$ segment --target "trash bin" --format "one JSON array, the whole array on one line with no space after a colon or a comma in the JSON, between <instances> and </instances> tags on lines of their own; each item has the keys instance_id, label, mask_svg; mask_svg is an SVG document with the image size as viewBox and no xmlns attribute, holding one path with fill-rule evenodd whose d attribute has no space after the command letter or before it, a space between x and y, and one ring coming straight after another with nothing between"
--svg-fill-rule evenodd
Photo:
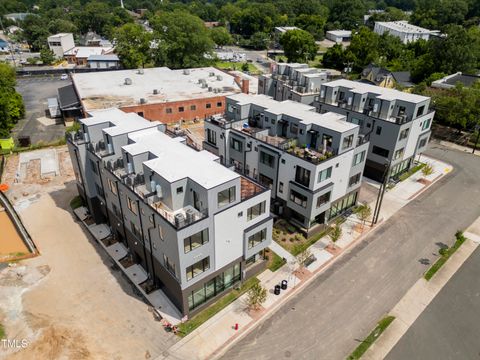
<instances>
[{"instance_id":1,"label":"trash bin","mask_svg":"<svg viewBox=\"0 0 480 360\"><path fill-rule=\"evenodd\" d=\"M281 286L279 285L275 285L274 289L274 293L275 295L279 295L280 294Z\"/></svg>"},{"instance_id":2,"label":"trash bin","mask_svg":"<svg viewBox=\"0 0 480 360\"><path fill-rule=\"evenodd\" d=\"M287 284L288 284L287 280L282 280L281 284L281 288L282 290L286 290L287 288Z\"/></svg>"}]
</instances>

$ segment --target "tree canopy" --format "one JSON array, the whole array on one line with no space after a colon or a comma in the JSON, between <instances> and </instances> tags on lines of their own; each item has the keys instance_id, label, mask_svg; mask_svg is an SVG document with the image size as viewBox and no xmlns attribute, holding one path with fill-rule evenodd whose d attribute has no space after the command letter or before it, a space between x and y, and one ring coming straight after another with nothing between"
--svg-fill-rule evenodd
<instances>
[{"instance_id":1,"label":"tree canopy","mask_svg":"<svg viewBox=\"0 0 480 360\"><path fill-rule=\"evenodd\" d=\"M0 138L7 138L10 136L10 132L13 128L19 119L23 118L25 111L22 96L15 91L15 72L13 68L6 64L0 62Z\"/></svg>"},{"instance_id":2,"label":"tree canopy","mask_svg":"<svg viewBox=\"0 0 480 360\"><path fill-rule=\"evenodd\" d=\"M314 59L317 53L317 47L315 43L315 40L311 34L305 31L300 29L290 30L286 32L282 35L280 39L280 43L284 50L285 55L289 62L306 62Z\"/></svg>"}]
</instances>

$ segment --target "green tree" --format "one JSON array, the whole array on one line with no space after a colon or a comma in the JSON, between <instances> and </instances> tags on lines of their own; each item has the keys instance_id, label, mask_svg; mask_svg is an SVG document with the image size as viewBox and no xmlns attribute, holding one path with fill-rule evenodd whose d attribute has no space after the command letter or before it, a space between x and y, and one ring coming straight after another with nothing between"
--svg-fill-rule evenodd
<instances>
[{"instance_id":1,"label":"green tree","mask_svg":"<svg viewBox=\"0 0 480 360\"><path fill-rule=\"evenodd\" d=\"M322 40L324 37L324 29L326 22L326 18L319 15L300 14L295 20L295 25L300 28L310 33L317 40Z\"/></svg>"},{"instance_id":2,"label":"green tree","mask_svg":"<svg viewBox=\"0 0 480 360\"><path fill-rule=\"evenodd\" d=\"M426 163L422 169L422 173L424 177L426 177L432 174L433 174L434 170L431 164L427 163Z\"/></svg>"},{"instance_id":3,"label":"green tree","mask_svg":"<svg viewBox=\"0 0 480 360\"><path fill-rule=\"evenodd\" d=\"M270 42L270 38L268 34L263 32L255 32L250 38L247 43L248 47L252 47L254 49L259 50L263 50L267 49Z\"/></svg>"},{"instance_id":4,"label":"green tree","mask_svg":"<svg viewBox=\"0 0 480 360\"><path fill-rule=\"evenodd\" d=\"M47 38L49 34L41 17L34 15L28 15L22 23L21 26L23 30L21 36L31 47L33 51L37 51L47 44Z\"/></svg>"},{"instance_id":5,"label":"green tree","mask_svg":"<svg viewBox=\"0 0 480 360\"><path fill-rule=\"evenodd\" d=\"M15 72L13 68L6 64L0 62L0 138L6 138L10 136L10 132L18 120L24 116L25 110L22 97L15 91Z\"/></svg>"},{"instance_id":6,"label":"green tree","mask_svg":"<svg viewBox=\"0 0 480 360\"><path fill-rule=\"evenodd\" d=\"M315 40L311 34L303 30L297 29L299 30L291 30L284 33L280 39L280 43L284 50L286 56L289 62L305 62L309 60L313 60L317 53L317 47L315 43Z\"/></svg>"},{"instance_id":7,"label":"green tree","mask_svg":"<svg viewBox=\"0 0 480 360\"><path fill-rule=\"evenodd\" d=\"M215 27L210 30L210 36L213 41L217 46L222 47L226 45L231 45L233 42L233 38L225 27Z\"/></svg>"},{"instance_id":8,"label":"green tree","mask_svg":"<svg viewBox=\"0 0 480 360\"><path fill-rule=\"evenodd\" d=\"M124 67L128 69L143 67L152 64L152 59L150 46L151 44L151 35L147 32L144 29L141 25L130 23L117 28L114 32L114 37L116 44L116 51Z\"/></svg>"},{"instance_id":9,"label":"green tree","mask_svg":"<svg viewBox=\"0 0 480 360\"><path fill-rule=\"evenodd\" d=\"M74 23L68 20L62 19L54 19L48 23L48 30L50 34L63 33L77 33L78 29Z\"/></svg>"},{"instance_id":10,"label":"green tree","mask_svg":"<svg viewBox=\"0 0 480 360\"><path fill-rule=\"evenodd\" d=\"M359 207L357 215L358 217L362 222L362 231L363 229L366 221L371 215L372 211L371 207L367 204L363 204Z\"/></svg>"},{"instance_id":11,"label":"green tree","mask_svg":"<svg viewBox=\"0 0 480 360\"><path fill-rule=\"evenodd\" d=\"M267 295L267 291L260 283L256 283L248 290L247 295L247 303L250 308L254 310L258 310L262 303L263 304L266 300Z\"/></svg>"},{"instance_id":12,"label":"green tree","mask_svg":"<svg viewBox=\"0 0 480 360\"><path fill-rule=\"evenodd\" d=\"M40 58L41 60L44 65L51 65L55 60L55 55L53 52L53 51L46 47L43 47L40 51Z\"/></svg>"},{"instance_id":13,"label":"green tree","mask_svg":"<svg viewBox=\"0 0 480 360\"><path fill-rule=\"evenodd\" d=\"M154 57L156 65L172 67L173 68L185 68L202 66L208 63L206 56L212 54L214 44L209 35L209 33L202 20L194 15L181 11L173 11L175 12L163 13L151 19L151 25L154 30L154 40L158 45L154 52Z\"/></svg>"},{"instance_id":14,"label":"green tree","mask_svg":"<svg viewBox=\"0 0 480 360\"><path fill-rule=\"evenodd\" d=\"M334 248L336 243L342 236L343 231L342 230L341 225L337 224L334 226L333 226L331 231L330 231L328 235L331 241Z\"/></svg>"},{"instance_id":15,"label":"green tree","mask_svg":"<svg viewBox=\"0 0 480 360\"><path fill-rule=\"evenodd\" d=\"M312 254L310 250L307 248L306 248L298 254L295 258L297 264L299 265L300 269L303 269L305 266L305 262L309 259Z\"/></svg>"},{"instance_id":16,"label":"green tree","mask_svg":"<svg viewBox=\"0 0 480 360\"><path fill-rule=\"evenodd\" d=\"M341 70L345 68L345 52L342 45L336 43L335 45L327 49L326 53L323 56L322 62L323 66L327 68L331 68Z\"/></svg>"},{"instance_id":17,"label":"green tree","mask_svg":"<svg viewBox=\"0 0 480 360\"><path fill-rule=\"evenodd\" d=\"M363 17L367 10L362 0L331 0L330 16L329 21L333 23L337 22L340 27L346 29L354 29L360 26L363 22Z\"/></svg>"}]
</instances>

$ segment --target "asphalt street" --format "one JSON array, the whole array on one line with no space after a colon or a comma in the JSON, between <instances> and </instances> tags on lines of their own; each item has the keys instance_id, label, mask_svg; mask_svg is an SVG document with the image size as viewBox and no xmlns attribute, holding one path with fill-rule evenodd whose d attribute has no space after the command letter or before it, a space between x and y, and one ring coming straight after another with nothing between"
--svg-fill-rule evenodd
<instances>
[{"instance_id":1,"label":"asphalt street","mask_svg":"<svg viewBox=\"0 0 480 360\"><path fill-rule=\"evenodd\" d=\"M480 359L480 353L480 265L480 248L477 248L429 305L386 357L387 360L446 359Z\"/></svg>"},{"instance_id":2,"label":"asphalt street","mask_svg":"<svg viewBox=\"0 0 480 360\"><path fill-rule=\"evenodd\" d=\"M367 336L378 320L388 313L438 256L439 247L443 244L452 244L456 230L468 227L480 214L480 157L452 150L432 143L426 154L454 165L455 169L402 209L388 221L317 278L301 292L224 354L224 359L308 359L325 360L344 359Z\"/></svg>"},{"instance_id":3,"label":"asphalt street","mask_svg":"<svg viewBox=\"0 0 480 360\"><path fill-rule=\"evenodd\" d=\"M26 109L26 116L17 124L13 130L14 137L17 138L20 136L30 136L32 144L40 141L47 142L51 142L57 140L65 134L65 127L59 118L56 124L46 126L37 120L40 117L45 116L45 112L48 108L47 103L47 98L56 97L58 88L69 84L69 80L60 80L60 75L51 76L33 77L25 77L17 78L17 84L16 89L23 97Z\"/></svg>"}]
</instances>

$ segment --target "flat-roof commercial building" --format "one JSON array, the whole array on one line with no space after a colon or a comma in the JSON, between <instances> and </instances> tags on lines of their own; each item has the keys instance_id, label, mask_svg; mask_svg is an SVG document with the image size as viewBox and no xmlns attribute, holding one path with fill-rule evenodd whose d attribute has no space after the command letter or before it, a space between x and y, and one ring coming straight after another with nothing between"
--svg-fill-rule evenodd
<instances>
[{"instance_id":1,"label":"flat-roof commercial building","mask_svg":"<svg viewBox=\"0 0 480 360\"><path fill-rule=\"evenodd\" d=\"M435 112L429 108L431 98L363 83L342 79L322 84L320 92L315 101L315 105L320 113L333 112L341 114L347 117L347 121L359 126L361 134L368 137L370 141L364 175L377 180L383 180L387 165L390 164L389 177L396 177L410 168L413 164L416 156L426 150L431 131L431 125Z\"/></svg>"},{"instance_id":2,"label":"flat-roof commercial building","mask_svg":"<svg viewBox=\"0 0 480 360\"><path fill-rule=\"evenodd\" d=\"M239 94L226 97L226 115L208 118L205 122L205 135L204 148L219 156L223 164L234 167L240 173L257 181L271 189L273 211L287 218L310 234L322 229L327 223L346 210L356 204L368 147L368 140L359 134L359 125L347 122L345 116L333 113L320 114L316 112L314 107L287 100L280 102L264 95Z\"/></svg>"},{"instance_id":3,"label":"flat-roof commercial building","mask_svg":"<svg viewBox=\"0 0 480 360\"><path fill-rule=\"evenodd\" d=\"M185 139L180 137L172 138L164 133L165 125L155 121L148 121L137 115L116 109L91 111L91 117L80 120L81 131L68 135L68 145L76 178L78 191L86 204L93 219L97 224L105 223L110 226L113 236L109 243L125 256L119 263L136 263L142 267L138 277L143 279L145 292L160 291L165 293L182 315L191 315L210 304L216 298L264 267L263 250L271 243L272 221L270 214L270 190L220 164L217 156L207 151L197 151L184 144Z\"/></svg>"},{"instance_id":4,"label":"flat-roof commercial building","mask_svg":"<svg viewBox=\"0 0 480 360\"><path fill-rule=\"evenodd\" d=\"M157 120L169 124L184 120L202 119L212 115L225 112L225 96L234 94L243 91L248 92L248 81L230 75L212 67L178 70L174 70L164 67L143 69L101 72L81 73L72 74L73 83L84 110L88 111L115 107L127 112L133 112L149 120Z\"/></svg>"},{"instance_id":5,"label":"flat-roof commercial building","mask_svg":"<svg viewBox=\"0 0 480 360\"><path fill-rule=\"evenodd\" d=\"M343 42L350 42L352 37L352 33L351 30L331 30L326 32L325 37L329 40L333 41L339 44Z\"/></svg>"},{"instance_id":6,"label":"flat-roof commercial building","mask_svg":"<svg viewBox=\"0 0 480 360\"><path fill-rule=\"evenodd\" d=\"M393 21L389 22L375 22L374 31L375 32L381 35L388 32L391 35L400 38L403 43L415 42L420 39L429 40L432 35L438 36L440 32L436 30L431 30L423 28L410 24L406 21Z\"/></svg>"},{"instance_id":7,"label":"flat-roof commercial building","mask_svg":"<svg viewBox=\"0 0 480 360\"><path fill-rule=\"evenodd\" d=\"M276 65L271 74L260 75L258 83L258 93L270 96L279 101L291 100L310 105L313 104L314 98L320 91L321 84L331 80L332 74L328 71L315 68L310 68L307 64L291 63L280 63Z\"/></svg>"},{"instance_id":8,"label":"flat-roof commercial building","mask_svg":"<svg viewBox=\"0 0 480 360\"><path fill-rule=\"evenodd\" d=\"M49 36L47 40L49 48L54 54L56 58L64 58L64 53L74 48L75 46L73 35L72 33L59 33L54 35Z\"/></svg>"}]
</instances>

